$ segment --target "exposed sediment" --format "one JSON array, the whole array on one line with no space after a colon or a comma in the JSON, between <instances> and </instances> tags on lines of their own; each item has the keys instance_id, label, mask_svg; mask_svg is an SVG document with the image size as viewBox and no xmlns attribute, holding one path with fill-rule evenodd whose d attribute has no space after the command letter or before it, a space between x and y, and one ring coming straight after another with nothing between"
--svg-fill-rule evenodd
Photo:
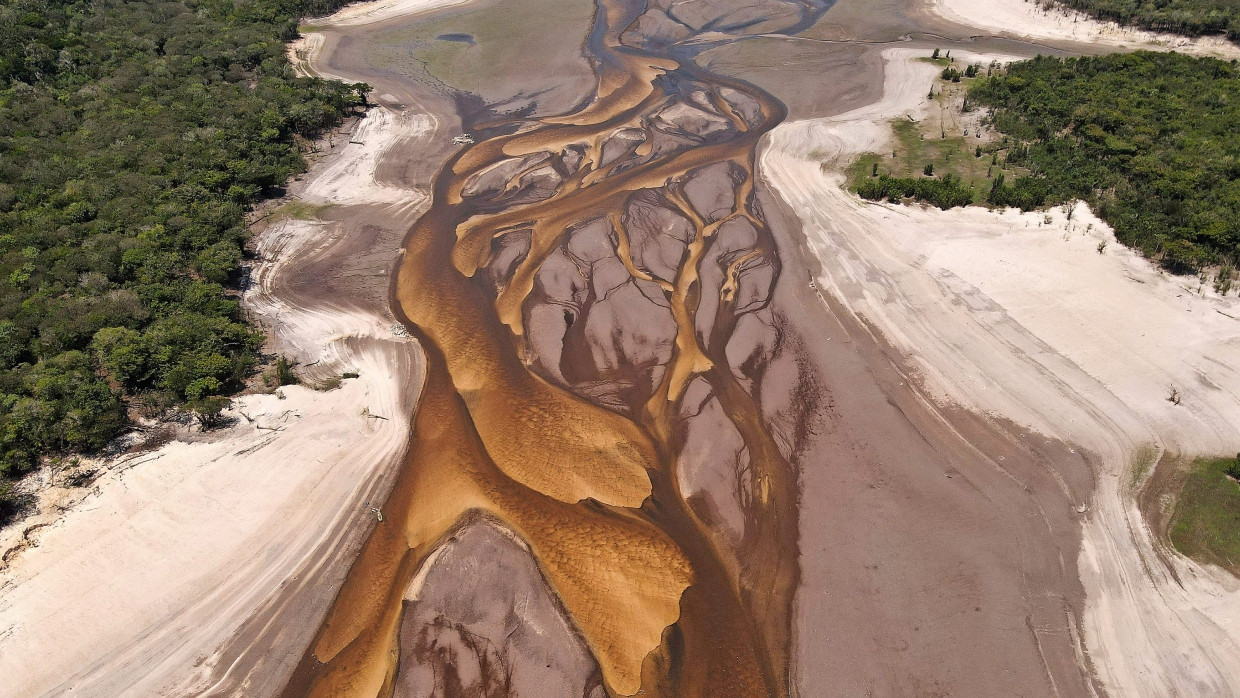
<instances>
[{"instance_id":1,"label":"exposed sediment","mask_svg":"<svg viewBox=\"0 0 1240 698\"><path fill-rule=\"evenodd\" d=\"M661 695L785 694L790 597L795 585L795 474L741 380L727 352L738 318L764 309L779 261L754 193L753 158L757 140L783 116L779 104L745 84L711 78L670 54L633 49L620 40L635 19L625 7L601 4L590 46L599 71L599 98L576 111L559 117L522 120L450 158L436 182L432 206L410 233L395 290L396 303L427 354L428 371L407 463L385 508L388 518L370 539L288 691L293 695L383 694L401 685L399 665L403 587L444 536L473 511L493 516L525 541L597 660L609 691L628 696L644 687ZM734 545L726 545L681 492L682 398L699 376L707 387L697 400L717 400L732 424L746 461L737 484L746 490L743 532ZM576 270L586 284L554 301L559 312L547 316L536 301L552 301L558 281L543 272L552 261ZM628 342L645 316L669 318L645 358ZM655 239L673 244L663 269L638 267ZM631 302L610 313L607 303L624 288ZM681 230L679 238L649 224L657 219Z\"/></svg>"},{"instance_id":2,"label":"exposed sediment","mask_svg":"<svg viewBox=\"0 0 1240 698\"><path fill-rule=\"evenodd\" d=\"M844 189L842 169L856 153L887 150L890 118L923 118L935 69L919 60L925 49L886 48L884 99L838 116L787 123L775 130L761 159L763 171L800 218L810 250L822 265L814 277L823 294L886 340L907 377L935 403L962 406L975 414L999 416L1020 425L1013 442L1044 447L1058 438L1073 450L1048 453L1044 468L1062 480L1066 503L1036 485L1029 489L1060 541L1061 579L1046 576L1053 565L1026 577L1067 601L1066 624L1034 620L1048 660L1071 639L1099 692L1157 696L1183 691L1213 695L1234 694L1240 645L1233 629L1240 605L1235 581L1162 547L1138 512L1132 493L1145 474L1132 468L1140 453L1231 453L1240 443L1240 376L1231 367L1240 362L1235 339L1235 301L1198 287L1197 280L1172 277L1118 244L1109 228L1082 205L1044 212L991 211L974 207L944 211L921 207L864 203ZM1013 464L1013 454L989 449L983 433L965 431L975 447L1002 456L995 464L1029 486L1041 479ZM1170 385L1194 391L1190 410L1165 399ZM979 686L995 659L974 662L968 686ZM1070 694L1089 689L1054 673L1054 690ZM973 55L954 45L957 58L982 63L1005 56ZM1047 544L1049 529L1028 540L1032 551ZM1067 537L1080 521L1080 547ZM970 657L987 657L984 647L969 652ZM984 487L995 498L1003 488ZM1092 481L1078 479L1092 469Z\"/></svg>"},{"instance_id":3,"label":"exposed sediment","mask_svg":"<svg viewBox=\"0 0 1240 698\"><path fill-rule=\"evenodd\" d=\"M461 521L484 512L524 542L596 661L608 692L621 695L777 695L829 685L849 690L1010 692L1028 686L1083 695L1091 682L1076 636L1083 598L1072 564L1080 536L1074 508L1090 496L1090 468L1058 443L1017 444L1013 426L944 410L905 387L885 365L888 345L781 270L804 266L785 216L777 235L755 178L754 148L783 115L783 105L748 84L704 72L678 46L696 31L669 7L649 7L641 14L603 2L588 42L599 76L598 98L562 116L490 120L439 172L430 209L411 231L395 289L396 303L427 352L429 373L414 429L414 446L386 509L391 525L376 529L286 694L400 694L402 639L415 636L403 619L405 586ZM896 579L868 593L857 555L914 540L920 543L891 561ZM797 543L814 545L812 578L803 580ZM799 477L809 469L813 501L798 510ZM863 491L892 516L876 518L859 496ZM953 589L909 603L913 588ZM853 477L877 467L885 487ZM832 471L843 485L834 492L821 475ZM948 607L950 624L932 619ZM1044 531L1020 529L1034 519Z\"/></svg>"}]
</instances>

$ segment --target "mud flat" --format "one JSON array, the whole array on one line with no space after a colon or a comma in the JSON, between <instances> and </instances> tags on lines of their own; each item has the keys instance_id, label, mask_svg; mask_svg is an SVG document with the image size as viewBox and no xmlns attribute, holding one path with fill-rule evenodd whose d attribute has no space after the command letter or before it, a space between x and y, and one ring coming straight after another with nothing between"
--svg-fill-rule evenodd
<instances>
[{"instance_id":1,"label":"mud flat","mask_svg":"<svg viewBox=\"0 0 1240 698\"><path fill-rule=\"evenodd\" d=\"M1086 459L1096 478L1092 493L1073 502L1083 530L1076 565L1084 591L1084 611L1068 629L1103 691L1125 695L1229 695L1240 690L1239 592L1236 580L1220 570L1207 569L1162 547L1138 510L1132 493L1148 471L1134 470L1140 458L1234 452L1240 444L1239 300L1219 297L1192 277L1170 277L1115 241L1112 232L1083 206L1024 214L972 208L951 210L866 203L845 191L841 168L858 152L885 150L891 118L921 117L935 69L916 60L917 50L885 49L883 100L835 117L787 123L774 130L760 161L763 174L801 219L808 246L822 266L813 279L825 298L890 343L909 381L938 405L955 405L1017 425L1022 441L1060 440ZM1167 399L1172 386L1187 396L1177 405Z\"/></svg>"},{"instance_id":2,"label":"mud flat","mask_svg":"<svg viewBox=\"0 0 1240 698\"><path fill-rule=\"evenodd\" d=\"M726 4L652 3L642 8L605 2L586 44L599 69L599 94L564 115L473 119L476 142L449 159L438 175L431 210L413 227L399 273L394 300L426 348L429 366L412 449L385 508L393 527L375 529L288 687L285 695L416 694L445 653L462 659L433 685L443 693L456 680L479 692L506 679L474 667L528 667L529 649L505 644L505 624L476 618L447 602L444 587L486 541L512 535L532 563L560 604L534 604L557 610L580 635L559 650L573 660L556 678L575 690L664 695L903 694L1089 694L1094 679L1079 638L1086 598L1075 563L1081 546L1081 510L1096 485L1087 458L1059 439L1039 437L1013 422L939 403L903 371L903 358L880 333L808 283L797 219L756 183L752 147L784 114L769 94L694 66L695 37L800 30L814 19L783 3L764 8L782 19L766 25ZM524 590L492 596L470 588L484 615Z\"/></svg>"}]
</instances>

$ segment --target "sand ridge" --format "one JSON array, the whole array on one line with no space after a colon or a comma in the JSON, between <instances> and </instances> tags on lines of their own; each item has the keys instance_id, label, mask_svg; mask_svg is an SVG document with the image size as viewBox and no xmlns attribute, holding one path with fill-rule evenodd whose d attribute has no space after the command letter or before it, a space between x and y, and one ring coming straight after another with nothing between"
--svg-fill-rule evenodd
<instances>
[{"instance_id":1,"label":"sand ridge","mask_svg":"<svg viewBox=\"0 0 1240 698\"><path fill-rule=\"evenodd\" d=\"M398 18L403 18L432 11L466 4L471 0L374 0L370 2L362 2L349 5L327 18L307 21L308 26L353 27L376 23Z\"/></svg>"},{"instance_id":2,"label":"sand ridge","mask_svg":"<svg viewBox=\"0 0 1240 698\"><path fill-rule=\"evenodd\" d=\"M1147 443L1170 453L1231 453L1240 445L1240 342L1235 341L1240 300L1219 297L1192 278L1170 277L1115 241L1111 231L1082 205L1046 213L993 212L979 208L951 210L866 203L844 190L841 169L856 153L883 149L890 136L889 118L923 116L934 67L916 60L924 50L886 49L883 100L837 117L782 124L772 132L761 160L762 174L801 217L809 247L823 266L814 282L898 348L917 380L939 400L1016 421L1031 431L1074 443L1087 450L1098 471L1094 502L1080 504L1085 536L1078 563L1087 594L1082 635L1095 672L1109 690L1127 695L1228 694L1240 690L1240 594L1235 583L1172 553L1170 570L1157 560L1156 543L1131 497L1133 455ZM1192 395L1179 406L1166 400L1171 385Z\"/></svg>"}]
</instances>

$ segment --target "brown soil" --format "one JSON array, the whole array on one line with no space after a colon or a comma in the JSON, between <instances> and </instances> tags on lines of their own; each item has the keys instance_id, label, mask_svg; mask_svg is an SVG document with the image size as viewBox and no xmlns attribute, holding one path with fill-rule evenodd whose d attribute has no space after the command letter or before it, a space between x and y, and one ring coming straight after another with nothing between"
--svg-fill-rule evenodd
<instances>
[{"instance_id":1,"label":"brown soil","mask_svg":"<svg viewBox=\"0 0 1240 698\"><path fill-rule=\"evenodd\" d=\"M1175 512L1176 503L1188 477L1195 460L1164 452L1151 466L1151 472L1142 482L1136 483L1135 494L1138 507L1148 523L1157 543L1154 552L1158 560L1178 582L1178 573L1175 565L1171 564L1168 556L1176 554L1170 538L1170 524Z\"/></svg>"},{"instance_id":2,"label":"brown soil","mask_svg":"<svg viewBox=\"0 0 1240 698\"><path fill-rule=\"evenodd\" d=\"M1093 683L1079 656L1078 628L1085 598L1074 567L1081 533L1075 507L1089 501L1093 487L1090 463L1073 449L1010 423L938 405L920 390L918 377L888 343L827 296L813 313L816 292L810 284L789 282L777 289L776 298L808 315L797 327L814 340L805 353L827 395L802 462L801 533L803 586L797 598L797 679L801 695L821 695L823 685L845 695L1004 695L1020 693L1089 695ZM793 237L800 226L789 212L771 221L788 255L814 272L814 258Z\"/></svg>"}]
</instances>

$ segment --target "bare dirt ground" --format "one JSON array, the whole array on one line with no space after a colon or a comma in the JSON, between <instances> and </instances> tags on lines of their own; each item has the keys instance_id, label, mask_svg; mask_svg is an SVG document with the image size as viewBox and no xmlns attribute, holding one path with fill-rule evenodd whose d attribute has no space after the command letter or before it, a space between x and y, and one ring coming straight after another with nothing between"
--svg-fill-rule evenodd
<instances>
[{"instance_id":1,"label":"bare dirt ground","mask_svg":"<svg viewBox=\"0 0 1240 698\"><path fill-rule=\"evenodd\" d=\"M784 124L773 132L762 160L764 174L802 220L809 246L823 266L815 279L821 290L893 344L912 379L938 401L1023 424L1026 438L1051 438L1074 444L1095 470L1097 482L1091 501L1079 501L1084 534L1077 564L1085 593L1085 610L1080 629L1093 670L1106 691L1124 695L1231 695L1238 691L1240 640L1235 631L1240 602L1235 580L1161 548L1136 507L1133 465L1144 454L1230 453L1237 448L1240 422L1240 345L1235 341L1240 300L1219 297L1195 278L1169 277L1117 243L1108 228L1085 208L1025 214L971 208L944 212L928 208L867 204L843 190L842 168L856 152L882 151L891 136L887 120L907 114L923 118L935 67L915 61L921 50L886 49L883 100L838 116ZM1177 405L1167 400L1172 386L1190 396Z\"/></svg>"}]
</instances>

